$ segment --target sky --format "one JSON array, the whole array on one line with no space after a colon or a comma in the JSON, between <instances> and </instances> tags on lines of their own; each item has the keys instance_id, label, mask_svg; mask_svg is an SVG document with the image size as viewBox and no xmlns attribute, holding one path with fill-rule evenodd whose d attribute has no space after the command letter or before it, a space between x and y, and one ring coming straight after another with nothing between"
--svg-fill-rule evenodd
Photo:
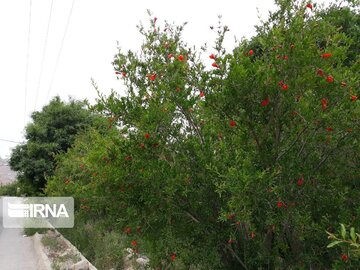
<instances>
[{"instance_id":1,"label":"sky","mask_svg":"<svg viewBox=\"0 0 360 270\"><path fill-rule=\"evenodd\" d=\"M39 110L50 101L53 96L58 95L65 100L70 96L79 100L87 99L93 103L97 95L91 83L91 78L94 79L102 93L108 94L112 88L122 94L124 90L121 80L117 80L111 63L120 46L122 50L139 50L141 43L141 37L136 27L141 22L147 27L149 23L148 10L158 18L157 24L161 26L166 21L178 23L189 22L184 31L184 40L190 45L200 46L207 42L210 53L215 36L208 26L217 25L218 15L222 15L222 21L230 30L224 45L229 51L235 46L234 35L238 38L245 37L249 38L255 34L255 25L259 23L259 15L265 21L270 10L275 9L273 0L232 1L228 0L218 1L211 0L205 1L184 0L176 1L154 0L150 1L140 0L125 1L119 0L0 0L0 136L0 157L5 158L9 156L16 143L4 141L24 142L24 126L30 121L32 111Z\"/></svg>"}]
</instances>

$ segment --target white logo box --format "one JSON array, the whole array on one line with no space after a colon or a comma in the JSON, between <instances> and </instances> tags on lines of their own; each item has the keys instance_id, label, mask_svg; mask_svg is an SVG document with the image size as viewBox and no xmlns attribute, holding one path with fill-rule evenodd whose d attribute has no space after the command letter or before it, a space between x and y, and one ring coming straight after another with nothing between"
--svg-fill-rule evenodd
<instances>
[{"instance_id":1,"label":"white logo box","mask_svg":"<svg viewBox=\"0 0 360 270\"><path fill-rule=\"evenodd\" d=\"M2 213L3 227L6 228L73 228L74 224L74 201L73 197L2 197L1 201L2 207Z\"/></svg>"}]
</instances>

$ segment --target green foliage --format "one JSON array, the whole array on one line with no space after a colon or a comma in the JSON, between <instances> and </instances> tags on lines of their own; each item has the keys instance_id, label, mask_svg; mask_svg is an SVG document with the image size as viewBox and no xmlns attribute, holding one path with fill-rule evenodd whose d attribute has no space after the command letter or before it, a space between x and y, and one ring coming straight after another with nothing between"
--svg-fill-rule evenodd
<instances>
[{"instance_id":1,"label":"green foliage","mask_svg":"<svg viewBox=\"0 0 360 270\"><path fill-rule=\"evenodd\" d=\"M13 150L10 161L10 165L13 170L18 172L18 179L20 183L24 185L26 194L32 194L41 193L46 181L46 177L52 175L55 166L54 159L54 155L61 152L65 152L72 144L78 132L100 121L85 108L85 103L73 100L70 100L68 103L61 101L59 97L56 97L40 111L32 113L32 118L33 122L27 125L25 132L26 144L19 145Z\"/></svg>"},{"instance_id":2,"label":"green foliage","mask_svg":"<svg viewBox=\"0 0 360 270\"><path fill-rule=\"evenodd\" d=\"M59 232L63 234L72 244L76 246L87 259L99 269L111 269L118 270L123 269L123 259L125 246L124 245L124 238L121 233L112 231L111 227L105 227L99 220L95 221L90 220L77 216L75 227L70 229L59 229Z\"/></svg>"},{"instance_id":3,"label":"green foliage","mask_svg":"<svg viewBox=\"0 0 360 270\"><path fill-rule=\"evenodd\" d=\"M184 26L165 25L165 29L160 28L154 18L149 29L138 27L145 40L139 52L118 53L114 61L114 69L122 79L128 91L124 97L113 92L107 97L101 95L94 109L108 118L111 128L102 132L92 129L77 138L73 148L57 157L58 167L48 183L46 193L50 195L70 195L78 198L77 215L93 220L100 219L115 230L124 232L128 246L150 257L151 266L175 269L327 269L338 265L339 254L334 250L326 249L327 242L323 232L332 228L340 221L354 217L353 226L359 227L359 165L359 103L356 99L360 78L356 68L359 64L359 58L348 61L353 36L338 30L337 25L324 18L321 8L306 8L306 2L278 0L279 9L271 15L269 21L257 27L257 35L252 41L243 40L230 55L221 46L228 28L220 25L216 30L218 35L211 57L215 63L205 64L196 48L190 48L182 41L181 34Z\"/></svg>"},{"instance_id":4,"label":"green foliage","mask_svg":"<svg viewBox=\"0 0 360 270\"><path fill-rule=\"evenodd\" d=\"M6 184L4 185L0 185L0 196L18 196L18 190L19 184L17 182L13 182L13 183Z\"/></svg>"},{"instance_id":5,"label":"green foliage","mask_svg":"<svg viewBox=\"0 0 360 270\"><path fill-rule=\"evenodd\" d=\"M347 229L344 224L340 224L340 229L337 234L333 233L327 232L328 236L328 239L331 239L331 243L327 245L327 248L341 248L342 254L337 263L337 266L341 267L348 266L346 267L353 266L358 266L360 262L360 234L356 232L354 227L350 227L350 229Z\"/></svg>"}]
</instances>

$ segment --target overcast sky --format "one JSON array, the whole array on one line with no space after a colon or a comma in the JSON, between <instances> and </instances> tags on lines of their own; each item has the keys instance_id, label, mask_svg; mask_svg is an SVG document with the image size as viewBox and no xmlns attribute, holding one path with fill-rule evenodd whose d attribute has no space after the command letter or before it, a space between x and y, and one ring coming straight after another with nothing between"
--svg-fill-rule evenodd
<instances>
[{"instance_id":1,"label":"overcast sky","mask_svg":"<svg viewBox=\"0 0 360 270\"><path fill-rule=\"evenodd\" d=\"M254 25L259 23L257 8L262 19L266 19L269 11L274 9L274 0L231 1L227 0L217 1L199 1L189 0L175 1L155 0L151 1L91 0L0 0L0 107L0 157L6 157L16 144L2 140L23 141L24 126L30 120L29 115L35 110L39 110L56 94L65 99L69 96L79 99L88 99L92 102L97 97L89 79L94 78L103 93L108 93L112 88L121 92L123 88L121 82L116 79L111 63L117 51L117 41L123 50L138 50L141 42L141 37L136 28L140 21L147 25L148 21L147 8L158 18L158 26L165 20L176 23L189 22L184 32L184 39L191 45L201 46L205 42L211 45L215 37L208 26L217 24L217 16L222 15L224 24L230 27L230 33L225 43L228 50L234 47L234 37L250 37L255 34ZM30 4L31 2L31 13L30 36L29 31Z\"/></svg>"}]
</instances>

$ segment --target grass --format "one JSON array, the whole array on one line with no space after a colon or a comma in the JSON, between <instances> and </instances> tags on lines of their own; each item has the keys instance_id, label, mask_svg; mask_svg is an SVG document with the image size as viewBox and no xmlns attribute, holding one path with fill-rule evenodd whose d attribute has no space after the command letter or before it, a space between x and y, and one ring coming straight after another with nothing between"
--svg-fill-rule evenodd
<instances>
[{"instance_id":1,"label":"grass","mask_svg":"<svg viewBox=\"0 0 360 270\"><path fill-rule=\"evenodd\" d=\"M90 222L76 217L76 223L74 228L70 229L58 229L73 245L77 247L80 252L98 269L107 270L111 269L116 270L120 270L124 269L124 253L123 253L125 246L123 237L121 233L108 231L103 229L105 227L98 221Z\"/></svg>"},{"instance_id":2,"label":"grass","mask_svg":"<svg viewBox=\"0 0 360 270\"><path fill-rule=\"evenodd\" d=\"M4 185L0 184L0 196L17 196L18 194L18 189L17 191L19 184L18 186L18 182L15 182L7 184Z\"/></svg>"},{"instance_id":3,"label":"grass","mask_svg":"<svg viewBox=\"0 0 360 270\"><path fill-rule=\"evenodd\" d=\"M49 229L47 228L24 228L24 234L28 236L32 236L33 235L37 232L37 233L42 234L46 233Z\"/></svg>"}]
</instances>

